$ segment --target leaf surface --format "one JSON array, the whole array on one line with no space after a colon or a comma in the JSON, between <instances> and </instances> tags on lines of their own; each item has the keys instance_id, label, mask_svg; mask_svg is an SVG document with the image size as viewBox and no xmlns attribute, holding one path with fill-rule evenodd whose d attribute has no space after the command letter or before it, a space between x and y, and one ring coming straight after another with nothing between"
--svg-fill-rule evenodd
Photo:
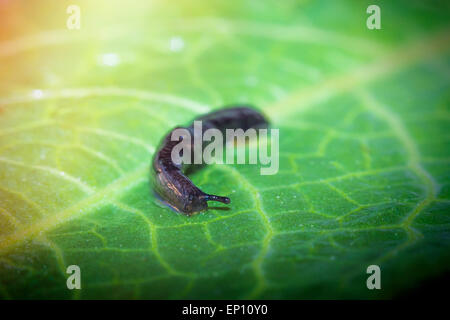
<instances>
[{"instance_id":1,"label":"leaf surface","mask_svg":"<svg viewBox=\"0 0 450 320\"><path fill-rule=\"evenodd\" d=\"M52 1L11 4L5 11L24 23L1 36L0 47L1 82L0 91L0 294L2 298L219 298L373 298L394 296L448 269L450 220L449 69L450 30L447 21L450 6L445 2L381 2L382 30L368 30L365 24L367 3L344 1L324 2L203 2L181 1L176 4L133 2L126 8L112 1L81 2L83 24L80 30L65 29L65 7ZM230 103L250 103L264 111L280 131L280 171L274 176L261 176L258 165L214 165L195 173L192 178L204 191L231 197L230 211L218 207L190 218L175 213L157 203L149 186L149 162L163 135L175 126L188 123L196 116ZM366 286L368 265L379 264L382 274L382 290L369 291ZM73 264L81 267L82 290L66 289L66 267Z\"/></svg>"}]
</instances>

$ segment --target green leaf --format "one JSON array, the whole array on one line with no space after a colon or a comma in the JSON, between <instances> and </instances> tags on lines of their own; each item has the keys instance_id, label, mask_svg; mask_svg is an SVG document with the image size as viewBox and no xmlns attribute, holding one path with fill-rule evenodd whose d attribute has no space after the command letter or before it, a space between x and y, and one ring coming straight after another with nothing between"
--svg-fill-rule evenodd
<instances>
[{"instance_id":1,"label":"green leaf","mask_svg":"<svg viewBox=\"0 0 450 320\"><path fill-rule=\"evenodd\" d=\"M450 218L449 77L450 39L447 2L380 1L382 30L368 30L365 25L368 2L223 1L160 3L132 2L126 7L115 1L80 1L82 20L81 30L65 30L66 8L58 1L4 4L9 26L0 39L1 86L0 96L0 297L9 298L388 298L418 286L421 281L448 271ZM280 169L277 175L261 176L257 165L214 165L195 173L191 178L205 191L231 197L230 209L216 208L190 218L173 212L157 203L149 187L149 169L152 155L160 140L173 126L186 124L196 116L230 103L250 103L263 110L280 133ZM368 290L366 268L373 263L381 267L382 290ZM68 290L66 284L68 265L81 267L82 290Z\"/></svg>"}]
</instances>

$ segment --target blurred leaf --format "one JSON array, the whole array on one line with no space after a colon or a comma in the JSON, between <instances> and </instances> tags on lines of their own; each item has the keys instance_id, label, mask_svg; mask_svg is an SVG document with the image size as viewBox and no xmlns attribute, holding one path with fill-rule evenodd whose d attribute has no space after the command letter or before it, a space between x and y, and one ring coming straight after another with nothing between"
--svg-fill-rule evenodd
<instances>
[{"instance_id":1,"label":"blurred leaf","mask_svg":"<svg viewBox=\"0 0 450 320\"><path fill-rule=\"evenodd\" d=\"M0 109L0 295L4 298L359 298L391 297L449 268L450 148L448 130L450 123L448 2L381 2L382 30L366 30L365 23L367 2L241 2L177 2L177 6L160 3L131 2L127 8L110 1L81 2L82 30L65 30L65 7L52 1L44 9L38 1L14 6L19 20L29 22L0 42L0 63L2 70ZM262 109L280 131L280 172L274 176L260 176L258 166L226 165L209 166L192 177L203 190L231 197L230 211L216 208L190 218L175 213L156 203L149 186L149 166L154 151L163 135L174 126L188 123L197 115L230 103L250 103ZM366 289L366 268L377 263L382 271L382 291ZM81 267L82 289L71 291L66 288L66 267L73 264Z\"/></svg>"}]
</instances>

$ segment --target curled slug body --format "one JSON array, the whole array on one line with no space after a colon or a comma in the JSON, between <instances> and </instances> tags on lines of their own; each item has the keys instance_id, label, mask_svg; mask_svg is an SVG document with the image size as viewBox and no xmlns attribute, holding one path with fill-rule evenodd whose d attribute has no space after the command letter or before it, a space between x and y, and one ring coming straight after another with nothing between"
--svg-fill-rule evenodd
<instances>
[{"instance_id":1,"label":"curled slug body","mask_svg":"<svg viewBox=\"0 0 450 320\"><path fill-rule=\"evenodd\" d=\"M172 159L172 150L183 139L171 141L172 132L181 126L170 131L163 140L160 146L154 156L152 166L153 188L159 197L176 210L190 216L194 213L208 209L207 201L218 201L226 204L230 203L230 199L226 197L208 194L196 187L190 179L185 174L193 165L179 165L174 163ZM227 108L212 112L195 119L197 121L202 121L202 131L213 128L218 129L224 134L227 129L242 129L245 131L250 128L262 128L267 127L268 123L264 116L257 111L249 107L243 106ZM191 134L191 159L193 159L193 142L195 138L203 140L199 137L194 137L193 123L189 127L185 127Z\"/></svg>"}]
</instances>

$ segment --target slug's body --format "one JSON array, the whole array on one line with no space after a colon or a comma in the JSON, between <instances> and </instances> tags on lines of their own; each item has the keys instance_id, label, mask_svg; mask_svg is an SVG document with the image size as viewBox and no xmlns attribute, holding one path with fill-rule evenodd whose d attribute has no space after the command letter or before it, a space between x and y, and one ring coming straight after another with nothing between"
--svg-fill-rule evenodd
<instances>
[{"instance_id":1,"label":"slug's body","mask_svg":"<svg viewBox=\"0 0 450 320\"><path fill-rule=\"evenodd\" d=\"M172 130L167 134L154 156L152 168L154 190L164 201L178 211L188 215L208 209L207 201L218 201L226 204L230 203L230 199L226 197L218 196L205 193L193 184L191 180L183 173L190 167L187 165L177 165L172 160L171 154L173 149L181 140L175 141L171 141ZM254 128L267 127L268 123L262 114L252 108L246 107L233 107L215 111L195 119L202 122L203 131L214 127L224 133L226 129L242 129L245 131L250 128ZM191 133L193 145L194 138L193 124L185 128ZM190 150L194 150L193 146ZM191 153L191 160L193 156Z\"/></svg>"}]
</instances>

